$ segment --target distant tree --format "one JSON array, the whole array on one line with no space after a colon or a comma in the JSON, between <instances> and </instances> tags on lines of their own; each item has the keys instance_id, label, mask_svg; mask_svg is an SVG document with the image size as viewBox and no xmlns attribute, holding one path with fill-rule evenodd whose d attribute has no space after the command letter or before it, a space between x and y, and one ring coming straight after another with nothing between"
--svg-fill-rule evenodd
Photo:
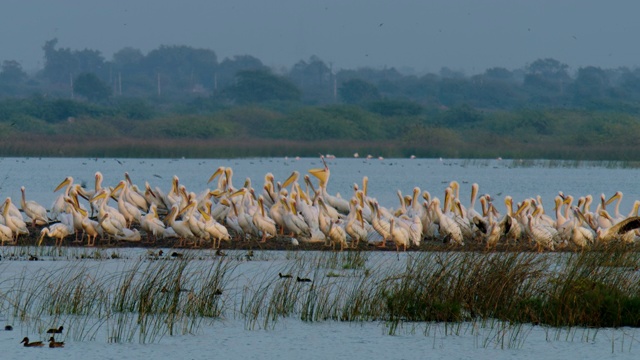
<instances>
[{"instance_id":1,"label":"distant tree","mask_svg":"<svg viewBox=\"0 0 640 360\"><path fill-rule=\"evenodd\" d=\"M171 86L179 88L192 90L194 86L198 84L212 88L215 73L218 65L217 56L214 51L205 49L199 49L186 46L161 46L160 48L150 51L147 55L141 62L140 67L137 71L143 71L155 77L159 72L165 80L167 86Z\"/></svg>"},{"instance_id":2,"label":"distant tree","mask_svg":"<svg viewBox=\"0 0 640 360\"><path fill-rule=\"evenodd\" d=\"M484 78L496 80L512 80L513 78L513 73L505 68L501 67L494 67L486 70L484 74Z\"/></svg>"},{"instance_id":3,"label":"distant tree","mask_svg":"<svg viewBox=\"0 0 640 360\"><path fill-rule=\"evenodd\" d=\"M73 51L69 48L55 49L58 39L54 39L47 41L43 47L45 54L45 64L41 74L45 78L54 83L68 83L72 74L86 73L88 72L96 74L106 74L106 69L104 59L99 51L87 49L79 51Z\"/></svg>"},{"instance_id":4,"label":"distant tree","mask_svg":"<svg viewBox=\"0 0 640 360\"><path fill-rule=\"evenodd\" d=\"M334 77L330 67L326 65L323 61L316 56L312 56L308 62L304 61L300 61L294 65L292 69L289 71L288 78L302 90L305 101L316 103L325 103L333 101L333 81Z\"/></svg>"},{"instance_id":5,"label":"distant tree","mask_svg":"<svg viewBox=\"0 0 640 360\"><path fill-rule=\"evenodd\" d=\"M579 69L575 80L572 85L572 88L576 103L583 104L597 100L601 100L607 95L606 93L609 87L609 80L605 71L598 67L588 66Z\"/></svg>"},{"instance_id":6,"label":"distant tree","mask_svg":"<svg viewBox=\"0 0 640 360\"><path fill-rule=\"evenodd\" d=\"M24 82L28 79L28 75L23 70L21 64L14 60L5 60L2 64L0 74L0 82L4 83L13 84L19 84Z\"/></svg>"},{"instance_id":7,"label":"distant tree","mask_svg":"<svg viewBox=\"0 0 640 360\"><path fill-rule=\"evenodd\" d=\"M233 84L237 80L236 76L239 72L249 70L255 71L260 70L269 70L259 59L249 55L239 55L232 58L226 58L218 65L216 72L217 85L219 89L227 87Z\"/></svg>"},{"instance_id":8,"label":"distant tree","mask_svg":"<svg viewBox=\"0 0 640 360\"><path fill-rule=\"evenodd\" d=\"M527 73L524 80L524 85L546 91L563 92L565 87L570 83L571 79L568 73L568 65L551 58L539 59L530 64L527 68Z\"/></svg>"},{"instance_id":9,"label":"distant tree","mask_svg":"<svg viewBox=\"0 0 640 360\"><path fill-rule=\"evenodd\" d=\"M224 89L228 96L238 103L257 103L276 100L283 101L298 101L301 95L300 90L288 80L282 77L273 74L265 70L247 70L236 73L236 84Z\"/></svg>"},{"instance_id":10,"label":"distant tree","mask_svg":"<svg viewBox=\"0 0 640 360\"><path fill-rule=\"evenodd\" d=\"M423 108L421 105L411 101L403 100L379 100L371 103L368 107L369 110L375 113L385 116L416 116L422 114Z\"/></svg>"},{"instance_id":11,"label":"distant tree","mask_svg":"<svg viewBox=\"0 0 640 360\"><path fill-rule=\"evenodd\" d=\"M110 87L99 79L95 74L91 73L83 73L74 78L74 89L75 93L85 97L89 100L95 102L105 100L111 95L111 91Z\"/></svg>"},{"instance_id":12,"label":"distant tree","mask_svg":"<svg viewBox=\"0 0 640 360\"><path fill-rule=\"evenodd\" d=\"M354 79L343 82L339 89L340 98L346 103L351 104L361 104L373 101L379 100L381 97L376 86L363 80L357 79Z\"/></svg>"}]
</instances>

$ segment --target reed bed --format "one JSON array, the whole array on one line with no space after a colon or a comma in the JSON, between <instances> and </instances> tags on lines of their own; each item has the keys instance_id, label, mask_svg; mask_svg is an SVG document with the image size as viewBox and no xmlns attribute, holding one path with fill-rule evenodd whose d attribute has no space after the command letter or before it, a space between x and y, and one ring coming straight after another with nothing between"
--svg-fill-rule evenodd
<instances>
[{"instance_id":1,"label":"reed bed","mask_svg":"<svg viewBox=\"0 0 640 360\"><path fill-rule=\"evenodd\" d=\"M282 319L292 318L303 321L376 322L384 323L389 334L421 328L427 336L437 331L451 334L472 333L480 345L508 348L521 346L532 325L542 325L554 329L590 328L587 338L595 335L600 328L640 327L640 253L620 246L576 253L489 252L419 252L394 255L374 252L286 252L281 258L255 255L252 261L239 257L204 257L195 252L178 259L155 260L100 257L106 261L120 261L115 269L105 271L105 261L74 260L62 266L25 270L0 282L0 312L38 332L62 322L75 340L94 339L104 333L112 342L154 342L165 336L195 333L202 324L230 317L244 321L246 329L271 329Z\"/></svg>"},{"instance_id":2,"label":"reed bed","mask_svg":"<svg viewBox=\"0 0 640 360\"><path fill-rule=\"evenodd\" d=\"M63 322L72 337L77 340L92 339L101 331L106 330L110 342L129 342L136 338L142 343L152 342L163 336L193 333L205 319L219 319L222 314L224 289L227 285L226 277L236 264L223 258L205 262L186 257L181 259L152 261L141 259L123 262L114 270L105 268L104 264L83 261L52 269L48 267L30 271L25 270L13 278L5 280L0 293L0 312L10 314L12 318L24 324L35 332L42 333L44 329Z\"/></svg>"}]
</instances>

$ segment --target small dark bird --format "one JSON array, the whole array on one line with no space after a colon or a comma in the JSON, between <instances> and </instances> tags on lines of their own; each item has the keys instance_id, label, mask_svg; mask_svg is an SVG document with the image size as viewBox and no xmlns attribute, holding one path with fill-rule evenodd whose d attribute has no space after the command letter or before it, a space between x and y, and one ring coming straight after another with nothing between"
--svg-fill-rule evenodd
<instances>
[{"instance_id":1,"label":"small dark bird","mask_svg":"<svg viewBox=\"0 0 640 360\"><path fill-rule=\"evenodd\" d=\"M175 258L182 258L183 256L183 254L181 253L176 252L172 252L171 256Z\"/></svg>"},{"instance_id":2,"label":"small dark bird","mask_svg":"<svg viewBox=\"0 0 640 360\"><path fill-rule=\"evenodd\" d=\"M312 280L308 278L300 278L298 275L297 280L297 282L312 282Z\"/></svg>"},{"instance_id":3,"label":"small dark bird","mask_svg":"<svg viewBox=\"0 0 640 360\"><path fill-rule=\"evenodd\" d=\"M60 326L58 329L52 328L48 330L47 329L47 333L52 334L57 334L62 333L63 330L63 326Z\"/></svg>"},{"instance_id":4,"label":"small dark bird","mask_svg":"<svg viewBox=\"0 0 640 360\"><path fill-rule=\"evenodd\" d=\"M24 346L27 347L41 347L44 345L42 341L30 342L28 337L26 337L19 343L24 343Z\"/></svg>"},{"instance_id":5,"label":"small dark bird","mask_svg":"<svg viewBox=\"0 0 640 360\"><path fill-rule=\"evenodd\" d=\"M29 256L28 260L31 261L37 261L39 260L37 256L33 255L29 255Z\"/></svg>"},{"instance_id":6,"label":"small dark bird","mask_svg":"<svg viewBox=\"0 0 640 360\"><path fill-rule=\"evenodd\" d=\"M212 294L215 295L222 295L222 290L220 289L216 289L214 293Z\"/></svg>"},{"instance_id":7,"label":"small dark bird","mask_svg":"<svg viewBox=\"0 0 640 360\"><path fill-rule=\"evenodd\" d=\"M292 275L288 274L285 274L279 273L279 277L282 278L292 278Z\"/></svg>"},{"instance_id":8,"label":"small dark bird","mask_svg":"<svg viewBox=\"0 0 640 360\"><path fill-rule=\"evenodd\" d=\"M10 325L6 325L4 328L5 331L12 331L13 329L14 328Z\"/></svg>"},{"instance_id":9,"label":"small dark bird","mask_svg":"<svg viewBox=\"0 0 640 360\"><path fill-rule=\"evenodd\" d=\"M53 336L49 338L49 347L52 348L59 348L64 347L64 342L56 342Z\"/></svg>"}]
</instances>

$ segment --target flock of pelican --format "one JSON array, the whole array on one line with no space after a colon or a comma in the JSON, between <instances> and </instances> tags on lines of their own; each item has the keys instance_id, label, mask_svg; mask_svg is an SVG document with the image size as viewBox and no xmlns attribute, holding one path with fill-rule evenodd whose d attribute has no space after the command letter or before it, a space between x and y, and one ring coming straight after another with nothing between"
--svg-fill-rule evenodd
<instances>
[{"instance_id":1,"label":"flock of pelican","mask_svg":"<svg viewBox=\"0 0 640 360\"><path fill-rule=\"evenodd\" d=\"M93 247L99 241L154 242L158 239L175 239L175 245L199 247L206 244L218 249L222 241L237 241L258 240L264 242L276 237L288 238L294 245L300 242L321 243L342 250L362 243L382 247L394 244L396 251L419 246L423 240L435 240L461 246L470 243L484 244L488 250L500 244L527 244L540 250L552 251L569 246L580 249L612 241L635 242L640 235L639 200L627 216L620 213L621 191L607 199L603 194L592 212L593 195L586 195L578 198L560 193L555 197L553 211L546 212L540 197L525 199L516 204L510 195L504 198L506 213L500 215L490 195L479 195L479 185L472 184L470 202L465 206L459 196L460 186L456 181L450 182L444 191L442 200L415 186L411 195L404 196L398 189L398 206L394 208L383 207L368 191L368 177L363 177L362 185L354 184L350 199L331 194L328 189L330 170L323 158L324 168L310 169L303 179L296 170L282 184L270 173L265 174L262 189L254 189L250 177L237 189L233 184L233 170L229 167L218 167L207 183L217 182L217 186L197 193L188 191L175 175L167 192L146 182L140 187L133 183L128 174L114 186L103 186L103 175L96 171L94 189L88 189L74 182L72 177L65 178L53 191L60 194L48 209L34 201L27 200L24 186L19 208L7 197L0 216L0 239L2 243L15 243L22 236L39 229L40 235L37 244L41 245L45 237L55 238L58 247L67 239Z\"/></svg>"}]
</instances>

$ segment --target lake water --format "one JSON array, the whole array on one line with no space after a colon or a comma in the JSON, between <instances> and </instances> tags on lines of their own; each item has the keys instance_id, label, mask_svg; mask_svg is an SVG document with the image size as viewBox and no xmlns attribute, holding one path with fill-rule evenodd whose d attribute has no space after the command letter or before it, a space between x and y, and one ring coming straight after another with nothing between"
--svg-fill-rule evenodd
<instances>
[{"instance_id":1,"label":"lake water","mask_svg":"<svg viewBox=\"0 0 640 360\"><path fill-rule=\"evenodd\" d=\"M624 195L620 210L625 214L629 212L634 200L640 199L640 189L637 185L640 169L630 168L609 168L590 163L534 162L530 164L511 160L372 159L332 159L327 161L332 173L327 189L332 193L339 192L344 198L353 195L353 183L362 184L363 175L369 176L369 196L376 197L383 206L398 207L396 191L401 190L403 194L410 194L415 185L442 199L444 190L450 181L455 180L461 184L461 197L466 205L469 200L471 184L475 182L479 184L481 194L489 194L496 199L494 204L503 212L503 197L510 194L516 202L540 194L548 212L553 206L553 198L561 191L576 198L592 193L595 203L603 193L608 198L617 191L622 191ZM27 199L37 201L46 207L50 206L57 195L52 191L67 176L72 176L75 182L84 183L92 189L95 172L100 171L104 176L103 186L115 186L128 171L134 183L143 188L145 181L166 191L170 188L172 176L177 175L188 190L198 193L216 184L207 184L207 180L220 165L234 169L233 182L236 187L241 186L247 177L251 179L254 188L260 189L264 183L264 175L269 172L273 173L277 181L283 181L296 169L303 176L309 169L323 167L322 162L316 158L289 159L279 158L230 159L152 159L38 158L0 158L0 195L9 196L17 203L20 198L20 186L26 186Z\"/></svg>"},{"instance_id":2,"label":"lake water","mask_svg":"<svg viewBox=\"0 0 640 360\"><path fill-rule=\"evenodd\" d=\"M45 335L34 330L33 323L44 319L34 319L28 324L19 322L10 314L0 309L0 325L11 323L15 331L0 331L1 359L43 359L82 358L108 359L123 358L233 358L256 359L277 358L288 359L426 359L499 359L522 358L569 359L638 358L640 333L635 329L558 329L527 325L522 327L516 341L506 345L500 340L513 334L462 323L455 332L441 324L416 324L407 326L391 337L385 324L375 322L359 323L320 322L306 323L294 318L279 321L270 329L247 329L246 323L229 312L219 320L199 326L194 334L160 337L151 344L130 343L118 344L109 343L106 329L99 330L93 340L80 339L70 330L57 339L67 341L64 349L24 348L18 342L26 335L32 340L46 340ZM478 182L481 193L488 193L498 199L510 194L517 201L540 194L549 209L558 190L576 197L592 194L596 200L602 192L608 197L616 191L625 193L621 211L628 212L634 199L640 198L637 180L640 170L595 166L591 164L559 166L545 162L529 167L519 167L517 162L506 160L372 159L328 159L331 174L328 191L351 195L353 183L361 184L364 175L370 178L369 194L386 206L397 207L396 189L408 194L415 185L440 197L449 181L456 180L462 185L461 197L468 199L471 183ZM0 160L0 195L9 196L17 203L20 198L20 186L26 186L28 199L35 200L48 207L56 196L52 190L67 176L73 176L76 182L85 182L92 188L95 171L103 172L106 186L117 184L128 171L135 183L141 185L146 181L167 190L174 174L188 189L197 193L209 186L206 182L218 166L231 166L234 171L234 183L237 187L249 176L256 188L262 185L265 173L271 172L282 182L294 169L303 174L309 169L323 166L319 159L213 159L199 160L177 159L97 159L4 158ZM70 266L89 266L101 272L116 272L144 255L146 249L115 249L121 258L110 260L74 260L78 252L91 253L93 249L74 249L59 256L44 256L42 261L6 261L9 254L16 252L14 248L2 248L0 291L8 291L7 286L14 277ZM251 278L276 274L289 266L291 261L286 252L256 253L256 261L238 263L230 288L241 289ZM370 261L384 261L394 264L401 263L406 254L377 254ZM212 256L210 252L204 251L205 256Z\"/></svg>"}]
</instances>

